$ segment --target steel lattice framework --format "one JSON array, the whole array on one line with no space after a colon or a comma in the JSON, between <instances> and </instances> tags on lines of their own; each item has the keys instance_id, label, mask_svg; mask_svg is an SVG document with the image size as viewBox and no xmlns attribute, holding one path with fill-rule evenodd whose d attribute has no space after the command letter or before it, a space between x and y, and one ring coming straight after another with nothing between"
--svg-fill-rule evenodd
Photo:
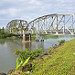
<instances>
[{"instance_id":1,"label":"steel lattice framework","mask_svg":"<svg viewBox=\"0 0 75 75\"><path fill-rule=\"evenodd\" d=\"M25 27L29 29L26 31L32 31L32 33L57 33L55 34L63 33L63 34L67 33L68 35L68 33L73 34L75 33L75 14L51 14L49 15L45 15L35 19L28 23L26 22L28 21L20 20L12 20L12 21L8 23L6 28L10 31L15 27L15 28L19 29L23 29L23 27ZM16 24L16 28L15 26Z\"/></svg>"},{"instance_id":2,"label":"steel lattice framework","mask_svg":"<svg viewBox=\"0 0 75 75\"><path fill-rule=\"evenodd\" d=\"M58 34L59 33L64 33L62 34L67 33L69 33L74 34L75 30L75 14L49 14L51 15L46 15L35 19L32 21L28 23L29 27L29 31L30 29L34 29L32 30L37 32L35 33L54 33Z\"/></svg>"},{"instance_id":3,"label":"steel lattice framework","mask_svg":"<svg viewBox=\"0 0 75 75\"><path fill-rule=\"evenodd\" d=\"M22 32L27 26L27 21L21 20L13 20L9 22L6 27L6 30L11 33L15 33Z\"/></svg>"}]
</instances>

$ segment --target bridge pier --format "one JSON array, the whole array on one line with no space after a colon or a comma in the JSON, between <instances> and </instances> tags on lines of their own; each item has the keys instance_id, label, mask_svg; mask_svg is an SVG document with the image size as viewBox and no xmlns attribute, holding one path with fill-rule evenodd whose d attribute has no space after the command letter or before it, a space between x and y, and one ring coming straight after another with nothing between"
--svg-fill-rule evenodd
<instances>
[{"instance_id":1,"label":"bridge pier","mask_svg":"<svg viewBox=\"0 0 75 75\"><path fill-rule=\"evenodd\" d=\"M42 41L40 42L44 41L44 37L39 35L40 34L36 34L36 40L34 41Z\"/></svg>"},{"instance_id":2,"label":"bridge pier","mask_svg":"<svg viewBox=\"0 0 75 75\"><path fill-rule=\"evenodd\" d=\"M30 42L31 40L31 34L30 33L27 35L24 34L24 29L23 31L23 42L28 41Z\"/></svg>"},{"instance_id":3,"label":"bridge pier","mask_svg":"<svg viewBox=\"0 0 75 75\"><path fill-rule=\"evenodd\" d=\"M63 36L65 34L63 31Z\"/></svg>"},{"instance_id":4,"label":"bridge pier","mask_svg":"<svg viewBox=\"0 0 75 75\"><path fill-rule=\"evenodd\" d=\"M31 34L29 32L29 41L31 41Z\"/></svg>"},{"instance_id":5,"label":"bridge pier","mask_svg":"<svg viewBox=\"0 0 75 75\"><path fill-rule=\"evenodd\" d=\"M55 33L58 34L58 32Z\"/></svg>"},{"instance_id":6,"label":"bridge pier","mask_svg":"<svg viewBox=\"0 0 75 75\"><path fill-rule=\"evenodd\" d=\"M23 29L23 42L25 42L25 34Z\"/></svg>"},{"instance_id":7,"label":"bridge pier","mask_svg":"<svg viewBox=\"0 0 75 75\"><path fill-rule=\"evenodd\" d=\"M71 33L71 35L74 35L74 33Z\"/></svg>"}]
</instances>

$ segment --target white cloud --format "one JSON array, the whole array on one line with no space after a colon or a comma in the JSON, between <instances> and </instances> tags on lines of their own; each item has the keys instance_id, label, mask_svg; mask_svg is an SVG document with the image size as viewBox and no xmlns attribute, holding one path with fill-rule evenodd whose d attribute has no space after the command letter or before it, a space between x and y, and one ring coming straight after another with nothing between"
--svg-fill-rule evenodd
<instances>
[{"instance_id":1,"label":"white cloud","mask_svg":"<svg viewBox=\"0 0 75 75\"><path fill-rule=\"evenodd\" d=\"M21 2L26 1L28 0L1 0L4 2L16 2L20 1Z\"/></svg>"},{"instance_id":2,"label":"white cloud","mask_svg":"<svg viewBox=\"0 0 75 75\"><path fill-rule=\"evenodd\" d=\"M22 11L20 9L12 8L8 8L10 9L6 9L0 10L0 14L5 15L10 15L12 17L16 16L17 14L18 16L18 12Z\"/></svg>"},{"instance_id":3,"label":"white cloud","mask_svg":"<svg viewBox=\"0 0 75 75\"><path fill-rule=\"evenodd\" d=\"M55 1L64 2L75 2L75 0L57 0Z\"/></svg>"},{"instance_id":4,"label":"white cloud","mask_svg":"<svg viewBox=\"0 0 75 75\"><path fill-rule=\"evenodd\" d=\"M30 0L29 3L30 4L37 5L41 5L41 2L38 0Z\"/></svg>"},{"instance_id":5,"label":"white cloud","mask_svg":"<svg viewBox=\"0 0 75 75\"><path fill-rule=\"evenodd\" d=\"M75 13L75 9L74 11L75 7L75 0L1 0L0 3L0 17L2 20L7 18L7 19L11 20L16 18L19 19L17 18L22 19L29 21L30 21L40 16L46 15L52 13L50 14L57 13L64 13L62 12L67 13Z\"/></svg>"}]
</instances>

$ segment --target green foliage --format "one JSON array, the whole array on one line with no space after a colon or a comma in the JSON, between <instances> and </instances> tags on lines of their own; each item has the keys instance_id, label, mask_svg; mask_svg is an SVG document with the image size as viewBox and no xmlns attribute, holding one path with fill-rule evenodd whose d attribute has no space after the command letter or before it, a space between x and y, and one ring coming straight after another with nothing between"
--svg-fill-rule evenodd
<instances>
[{"instance_id":1,"label":"green foliage","mask_svg":"<svg viewBox=\"0 0 75 75\"><path fill-rule=\"evenodd\" d=\"M16 58L16 68L17 68L19 63L18 62L18 58Z\"/></svg>"},{"instance_id":2,"label":"green foliage","mask_svg":"<svg viewBox=\"0 0 75 75\"><path fill-rule=\"evenodd\" d=\"M59 46L60 45L65 42L65 40L61 40L57 42L59 42Z\"/></svg>"},{"instance_id":3,"label":"green foliage","mask_svg":"<svg viewBox=\"0 0 75 75\"><path fill-rule=\"evenodd\" d=\"M16 49L15 52L16 56L17 54L16 65L16 69L18 69L18 68L23 66L30 60L28 59L33 59L43 54L44 51L41 49L35 49L32 51L29 49L22 50ZM27 67L29 68L26 67L27 70L31 70L33 68L31 67ZM24 63L23 64L23 62L24 62Z\"/></svg>"},{"instance_id":4,"label":"green foliage","mask_svg":"<svg viewBox=\"0 0 75 75\"><path fill-rule=\"evenodd\" d=\"M11 36L20 36L20 34L11 34Z\"/></svg>"},{"instance_id":5,"label":"green foliage","mask_svg":"<svg viewBox=\"0 0 75 75\"><path fill-rule=\"evenodd\" d=\"M10 36L10 34L9 33L0 31L0 38L5 38Z\"/></svg>"},{"instance_id":6,"label":"green foliage","mask_svg":"<svg viewBox=\"0 0 75 75\"><path fill-rule=\"evenodd\" d=\"M19 62L19 58L16 59L16 69L19 69L17 68L22 67L29 61L30 57L29 57L25 60L24 64L22 60ZM20 63L20 64L19 65L19 63Z\"/></svg>"},{"instance_id":7,"label":"green foliage","mask_svg":"<svg viewBox=\"0 0 75 75\"><path fill-rule=\"evenodd\" d=\"M34 36L37 34L33 33L30 35Z\"/></svg>"},{"instance_id":8,"label":"green foliage","mask_svg":"<svg viewBox=\"0 0 75 75\"><path fill-rule=\"evenodd\" d=\"M0 29L0 38L5 38L14 36L18 37L16 36L21 36L18 34L11 34L7 32L3 31L5 30Z\"/></svg>"},{"instance_id":9,"label":"green foliage","mask_svg":"<svg viewBox=\"0 0 75 75\"><path fill-rule=\"evenodd\" d=\"M30 34L28 33L25 34L26 36Z\"/></svg>"},{"instance_id":10,"label":"green foliage","mask_svg":"<svg viewBox=\"0 0 75 75\"><path fill-rule=\"evenodd\" d=\"M24 63L21 65L23 66L29 61L30 57L28 57Z\"/></svg>"},{"instance_id":11,"label":"green foliage","mask_svg":"<svg viewBox=\"0 0 75 75\"><path fill-rule=\"evenodd\" d=\"M36 34L35 33L31 33L31 36L35 36ZM24 34L27 35L29 35L29 33Z\"/></svg>"},{"instance_id":12,"label":"green foliage","mask_svg":"<svg viewBox=\"0 0 75 75\"><path fill-rule=\"evenodd\" d=\"M16 60L16 69L18 69L23 63L22 59L19 63L20 63L18 66L18 57Z\"/></svg>"},{"instance_id":13,"label":"green foliage","mask_svg":"<svg viewBox=\"0 0 75 75\"><path fill-rule=\"evenodd\" d=\"M44 51L41 49L35 49L32 51L29 49L21 50L17 49L16 48L15 53L19 59L20 60L25 61L29 56L31 60L32 59L33 59L43 54Z\"/></svg>"},{"instance_id":14,"label":"green foliage","mask_svg":"<svg viewBox=\"0 0 75 75\"><path fill-rule=\"evenodd\" d=\"M50 51L55 48L51 47L48 49Z\"/></svg>"},{"instance_id":15,"label":"green foliage","mask_svg":"<svg viewBox=\"0 0 75 75\"><path fill-rule=\"evenodd\" d=\"M34 40L37 38L35 37L30 38L33 40Z\"/></svg>"},{"instance_id":16,"label":"green foliage","mask_svg":"<svg viewBox=\"0 0 75 75\"><path fill-rule=\"evenodd\" d=\"M42 53L45 52L41 49L43 48L39 49L34 49L32 52L32 58L33 58L37 57L44 54Z\"/></svg>"}]
</instances>

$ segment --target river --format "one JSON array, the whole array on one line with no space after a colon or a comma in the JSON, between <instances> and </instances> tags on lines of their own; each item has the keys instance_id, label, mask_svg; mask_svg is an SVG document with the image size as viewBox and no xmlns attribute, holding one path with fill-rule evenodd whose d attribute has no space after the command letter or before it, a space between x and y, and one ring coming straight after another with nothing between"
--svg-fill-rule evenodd
<instances>
[{"instance_id":1,"label":"river","mask_svg":"<svg viewBox=\"0 0 75 75\"><path fill-rule=\"evenodd\" d=\"M67 41L68 41L75 38L75 36L73 35L64 35L66 36L62 35L64 36L60 35L62 36L56 36L50 37L45 39L44 42L38 42L34 41L30 42L22 43L22 39L16 40L18 39L13 39L15 40L11 39L7 40L9 39L0 39L0 72L8 73L8 71L15 68L16 66L16 57L14 53L15 49L21 49L22 50L26 48L30 48L32 50L38 48L40 49L41 48L45 51L46 51L51 47L56 44L58 44L58 40L63 40L63 39Z\"/></svg>"}]
</instances>

